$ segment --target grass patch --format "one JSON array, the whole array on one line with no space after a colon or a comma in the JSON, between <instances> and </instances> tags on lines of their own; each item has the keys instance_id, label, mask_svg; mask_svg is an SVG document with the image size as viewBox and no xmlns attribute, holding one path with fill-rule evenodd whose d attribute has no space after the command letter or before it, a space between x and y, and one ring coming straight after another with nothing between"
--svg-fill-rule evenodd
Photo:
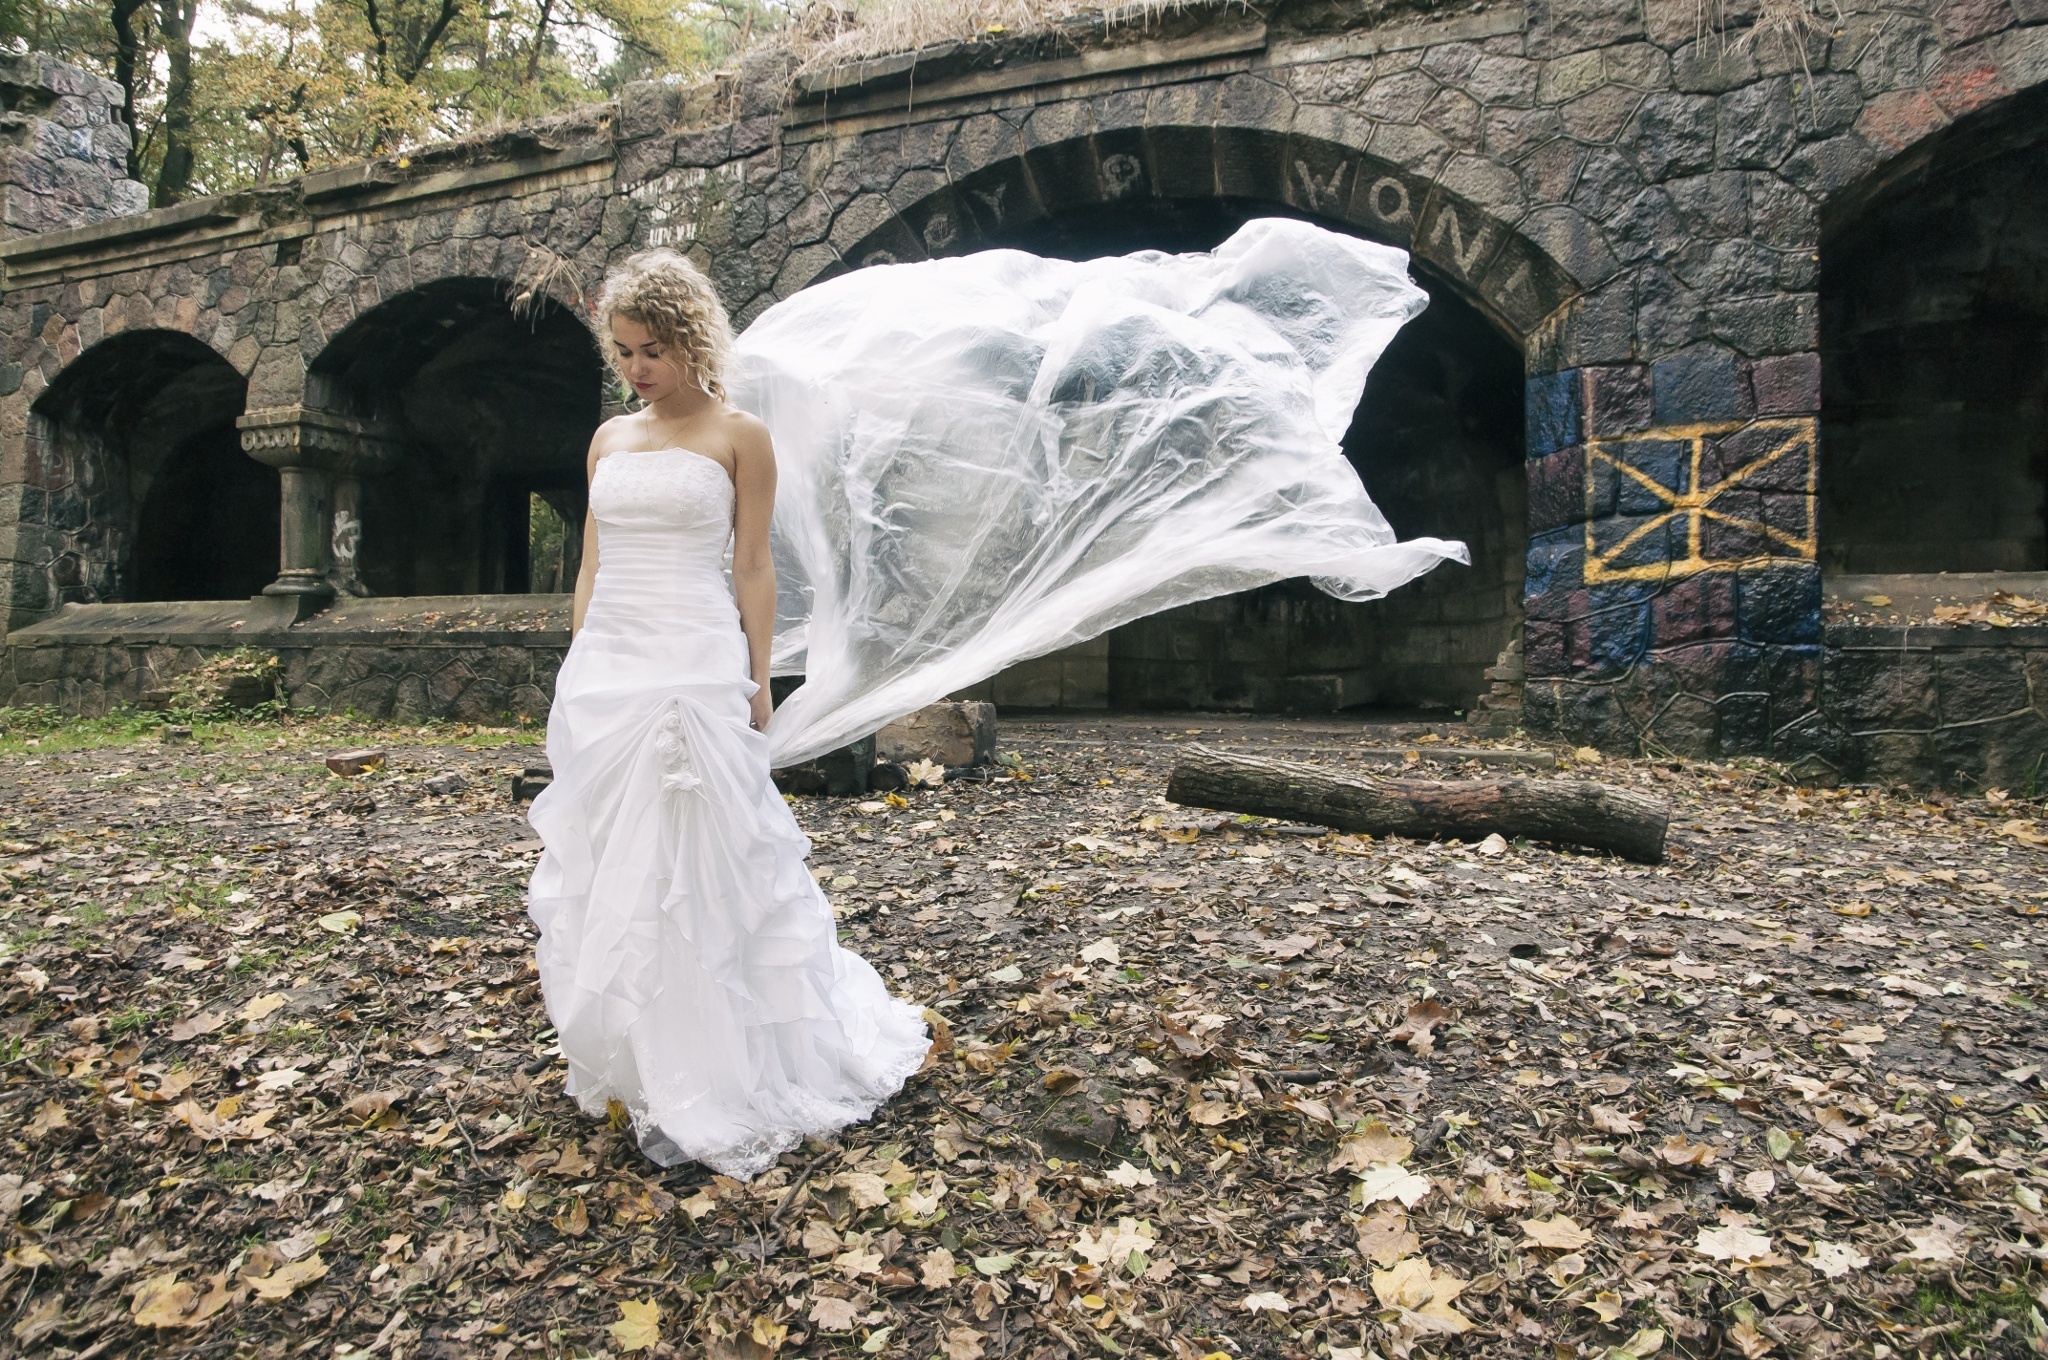
<instances>
[{"instance_id":1,"label":"grass patch","mask_svg":"<svg viewBox=\"0 0 2048 1360\"><path fill-rule=\"evenodd\" d=\"M99 717L65 716L53 706L0 707L0 756L14 755L34 759L62 753L164 744L164 728L175 723L191 727L191 736L165 749L209 756L320 752L347 746L423 744L481 750L539 746L545 739L545 724L524 716L500 727L438 720L401 726L344 715L303 713L268 704L249 710L185 715L124 708ZM199 766L181 762L176 774L187 780L211 775ZM327 775L323 764L305 765L306 775ZM251 763L249 773L263 773L263 765Z\"/></svg>"},{"instance_id":2,"label":"grass patch","mask_svg":"<svg viewBox=\"0 0 2048 1360\"><path fill-rule=\"evenodd\" d=\"M1941 1332L1923 1335L1919 1343L1921 1354L1959 1356L1967 1350L1979 1355L2028 1355L2027 1337L2041 1333L2034 1300L2019 1283L2010 1281L1995 1289L1982 1289L1966 1297L1946 1280L1920 1283L1909 1306L1924 1327L1939 1327ZM2000 1322L2007 1324L2001 1333Z\"/></svg>"}]
</instances>

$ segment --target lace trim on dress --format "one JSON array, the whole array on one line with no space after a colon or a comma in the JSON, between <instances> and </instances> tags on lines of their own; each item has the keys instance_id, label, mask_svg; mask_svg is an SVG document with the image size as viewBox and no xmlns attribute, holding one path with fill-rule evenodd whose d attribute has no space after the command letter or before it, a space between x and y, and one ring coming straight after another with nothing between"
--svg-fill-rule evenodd
<instances>
[{"instance_id":1,"label":"lace trim on dress","mask_svg":"<svg viewBox=\"0 0 2048 1360\"><path fill-rule=\"evenodd\" d=\"M664 1166L695 1160L722 1175L746 1182L768 1170L783 1155L812 1137L828 1137L853 1124L864 1122L901 1090L905 1083L925 1066L929 1049L920 1046L879 1072L849 1099L808 1101L804 1109L791 1111L790 1126L723 1146L690 1146L678 1142L654 1120L644 1103L636 1102L627 1110L638 1144L646 1155ZM898 1004L916 1014L919 1008L898 998Z\"/></svg>"}]
</instances>

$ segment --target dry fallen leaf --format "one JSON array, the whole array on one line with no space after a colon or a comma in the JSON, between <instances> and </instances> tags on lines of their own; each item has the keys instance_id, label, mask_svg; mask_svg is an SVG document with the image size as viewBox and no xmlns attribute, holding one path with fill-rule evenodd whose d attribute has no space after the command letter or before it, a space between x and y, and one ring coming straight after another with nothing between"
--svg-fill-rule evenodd
<instances>
[{"instance_id":1,"label":"dry fallen leaf","mask_svg":"<svg viewBox=\"0 0 2048 1360\"><path fill-rule=\"evenodd\" d=\"M850 1300L819 1295L815 1297L807 1319L823 1331L840 1332L850 1330L861 1315L863 1310Z\"/></svg>"},{"instance_id":2,"label":"dry fallen leaf","mask_svg":"<svg viewBox=\"0 0 2048 1360\"><path fill-rule=\"evenodd\" d=\"M653 1300L622 1300L619 1304L621 1317L607 1328L619 1350L627 1352L653 1348L660 1343L660 1323L663 1309Z\"/></svg>"},{"instance_id":3,"label":"dry fallen leaf","mask_svg":"<svg viewBox=\"0 0 2048 1360\"><path fill-rule=\"evenodd\" d=\"M1558 1215L1546 1220L1524 1220L1521 1225L1525 1237L1529 1243L1537 1247L1570 1251L1586 1245L1592 1241L1592 1233L1568 1216Z\"/></svg>"},{"instance_id":4,"label":"dry fallen leaf","mask_svg":"<svg viewBox=\"0 0 2048 1360\"><path fill-rule=\"evenodd\" d=\"M190 1328L202 1326L234 1301L224 1271L207 1280L204 1287L179 1281L173 1271L146 1281L138 1287L131 1305L131 1320L139 1327L170 1328Z\"/></svg>"},{"instance_id":5,"label":"dry fallen leaf","mask_svg":"<svg viewBox=\"0 0 2048 1360\"><path fill-rule=\"evenodd\" d=\"M1358 1253L1383 1267L1390 1267L1403 1257L1418 1253L1421 1249L1420 1239L1409 1229L1406 1214L1393 1204L1385 1204L1371 1217L1360 1222L1357 1229Z\"/></svg>"},{"instance_id":6,"label":"dry fallen leaf","mask_svg":"<svg viewBox=\"0 0 2048 1360\"><path fill-rule=\"evenodd\" d=\"M61 1100L51 1098L40 1107L24 1128L24 1134L31 1138L40 1138L47 1134L71 1125Z\"/></svg>"},{"instance_id":7,"label":"dry fallen leaf","mask_svg":"<svg viewBox=\"0 0 2048 1360\"><path fill-rule=\"evenodd\" d=\"M947 1360L980 1360L984 1353L987 1337L974 1327L956 1326L947 1331L940 1344L941 1351Z\"/></svg>"},{"instance_id":8,"label":"dry fallen leaf","mask_svg":"<svg viewBox=\"0 0 2048 1360\"><path fill-rule=\"evenodd\" d=\"M1396 1164L1404 1162L1413 1152L1413 1140L1394 1134L1382 1121L1374 1120L1364 1125L1356 1135L1342 1139L1330 1165L1331 1170L1351 1168L1363 1173L1375 1164Z\"/></svg>"},{"instance_id":9,"label":"dry fallen leaf","mask_svg":"<svg viewBox=\"0 0 2048 1360\"><path fill-rule=\"evenodd\" d=\"M266 1275L253 1277L244 1275L244 1282L248 1284L257 1298L273 1301L286 1299L298 1289L326 1277L328 1269L317 1252L303 1259L281 1264Z\"/></svg>"},{"instance_id":10,"label":"dry fallen leaf","mask_svg":"<svg viewBox=\"0 0 2048 1360\"><path fill-rule=\"evenodd\" d=\"M955 1260L952 1252L943 1247L938 1247L925 1254L920 1263L920 1282L925 1289L946 1289L951 1287L955 1279Z\"/></svg>"},{"instance_id":11,"label":"dry fallen leaf","mask_svg":"<svg viewBox=\"0 0 2048 1360\"><path fill-rule=\"evenodd\" d=\"M1857 1250L1853 1244L1832 1242L1816 1239L1812 1245L1812 1252L1803 1260L1815 1271L1831 1279L1841 1278L1870 1264L1870 1258Z\"/></svg>"},{"instance_id":12,"label":"dry fallen leaf","mask_svg":"<svg viewBox=\"0 0 2048 1360\"><path fill-rule=\"evenodd\" d=\"M1372 1286L1383 1307L1400 1311L1399 1323L1414 1332L1455 1334L1470 1330L1471 1322L1451 1306L1468 1283L1451 1275L1438 1273L1430 1263L1418 1256L1399 1261L1391 1270L1372 1272Z\"/></svg>"},{"instance_id":13,"label":"dry fallen leaf","mask_svg":"<svg viewBox=\"0 0 2048 1360\"><path fill-rule=\"evenodd\" d=\"M1961 1262L1967 1258L1967 1248L1963 1240L1965 1224L1945 1216L1936 1216L1926 1228L1907 1230L1904 1235L1913 1245L1913 1250L1900 1254L1900 1260L1917 1260L1940 1264Z\"/></svg>"},{"instance_id":14,"label":"dry fallen leaf","mask_svg":"<svg viewBox=\"0 0 2048 1360\"><path fill-rule=\"evenodd\" d=\"M1428 1179L1399 1166L1382 1163L1371 1167L1363 1174L1359 1188L1359 1202L1364 1208L1386 1200L1398 1200L1406 1207L1412 1207L1428 1194L1431 1188Z\"/></svg>"},{"instance_id":15,"label":"dry fallen leaf","mask_svg":"<svg viewBox=\"0 0 2048 1360\"><path fill-rule=\"evenodd\" d=\"M1710 1259L1736 1262L1758 1260L1771 1253L1771 1239L1742 1223L1724 1223L1720 1228L1699 1228L1694 1249Z\"/></svg>"},{"instance_id":16,"label":"dry fallen leaf","mask_svg":"<svg viewBox=\"0 0 2048 1360\"><path fill-rule=\"evenodd\" d=\"M238 1013L239 1018L247 1022L260 1022L288 1005L289 998L283 992L272 992L259 995L247 1001Z\"/></svg>"},{"instance_id":17,"label":"dry fallen leaf","mask_svg":"<svg viewBox=\"0 0 2048 1360\"><path fill-rule=\"evenodd\" d=\"M1428 1057L1434 1048L1433 1029L1451 1019L1451 1012L1435 1000L1426 999L1410 1003L1402 1024L1389 1033L1388 1037L1391 1042L1405 1043L1417 1057Z\"/></svg>"}]
</instances>

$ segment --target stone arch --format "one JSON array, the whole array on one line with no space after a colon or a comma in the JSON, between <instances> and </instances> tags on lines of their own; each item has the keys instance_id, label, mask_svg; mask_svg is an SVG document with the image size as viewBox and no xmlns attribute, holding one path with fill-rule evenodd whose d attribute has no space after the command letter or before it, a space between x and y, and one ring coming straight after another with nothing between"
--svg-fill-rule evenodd
<instances>
[{"instance_id":1,"label":"stone arch","mask_svg":"<svg viewBox=\"0 0 2048 1360\"><path fill-rule=\"evenodd\" d=\"M1922 138L1835 198L1823 210L1820 261L1822 386L1819 554L1824 568L1836 574L2048 570L2048 86L2038 86L1992 103Z\"/></svg>"},{"instance_id":2,"label":"stone arch","mask_svg":"<svg viewBox=\"0 0 2048 1360\"><path fill-rule=\"evenodd\" d=\"M1473 568L1445 567L1384 601L1345 605L1298 581L1207 602L1138 621L1078 651L1030 663L989 685L986 696L1014 706L1110 704L1126 708L1334 709L1361 706L1466 708L1486 686L1483 674L1518 633L1527 542L1523 356L1529 335L1576 292L1573 281L1534 246L1465 200L1341 143L1256 129L1152 127L1102 133L1040 147L973 169L869 227L841 256L850 265L933 257L1000 245L1077 258L1143 249L1207 250L1251 217L1280 213L1406 248L1434 304L1396 339L1370 381L1345 448L1400 534L1454 537L1472 544Z\"/></svg>"},{"instance_id":3,"label":"stone arch","mask_svg":"<svg viewBox=\"0 0 2048 1360\"><path fill-rule=\"evenodd\" d=\"M364 311L333 336L307 369L306 406L338 417L364 432L363 447L374 451L355 490L339 477L334 490L335 512L360 518L360 588L376 594L520 593L573 578L584 512L584 458L604 400L605 364L588 327L576 312L547 293L484 277L453 277L422 284ZM545 582L536 582L528 556L537 496L566 530L561 563Z\"/></svg>"},{"instance_id":4,"label":"stone arch","mask_svg":"<svg viewBox=\"0 0 2048 1360\"><path fill-rule=\"evenodd\" d=\"M184 331L152 328L124 331L92 345L66 366L32 404L29 435L32 458L39 464L43 522L60 538L51 565L53 601L245 599L269 581L277 560L278 494L276 477L243 454L234 428L247 396L245 377L215 349Z\"/></svg>"},{"instance_id":5,"label":"stone arch","mask_svg":"<svg viewBox=\"0 0 2048 1360\"><path fill-rule=\"evenodd\" d=\"M1408 251L1519 344L1580 291L1580 282L1514 226L1440 184L1337 139L1255 126L1158 125L1110 129L960 164L949 179L896 208L884 200L850 205L834 235L839 256L803 282L869 263L959 253L1065 217L1140 203L1235 203L1309 218Z\"/></svg>"}]
</instances>

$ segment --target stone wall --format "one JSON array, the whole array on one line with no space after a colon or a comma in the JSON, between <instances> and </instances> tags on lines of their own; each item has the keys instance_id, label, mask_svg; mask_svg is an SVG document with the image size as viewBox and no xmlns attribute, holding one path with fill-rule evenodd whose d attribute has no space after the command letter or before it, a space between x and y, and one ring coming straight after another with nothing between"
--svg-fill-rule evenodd
<instances>
[{"instance_id":1,"label":"stone wall","mask_svg":"<svg viewBox=\"0 0 2048 1360\"><path fill-rule=\"evenodd\" d=\"M1820 686L1820 716L1794 769L1808 779L1978 789L1998 787L2029 796L2048 786L2048 627L1934 626L1832 626L1828 628Z\"/></svg>"},{"instance_id":2,"label":"stone wall","mask_svg":"<svg viewBox=\"0 0 2048 1360\"><path fill-rule=\"evenodd\" d=\"M392 451L434 443L417 403L383 408L347 381L375 335L407 340L406 364L459 381L461 345L433 342L432 290L487 285L499 297L583 310L607 265L648 244L676 245L704 263L742 325L782 296L843 269L957 252L1137 204L1163 216L1209 207L1294 213L1402 247L1519 349L1524 370L1526 719L1542 733L1628 748L1646 741L1706 752L1791 750L1824 727L1817 429L1822 393L1819 282L1829 242L1921 156L1946 162L2010 152L1985 130L2048 75L2048 6L2000 1L1902 6L1852 0L1792 48L1745 27L1703 28L1697 0L1487 0L1477 5L1344 3L1193 6L1165 29L1068 33L1063 45L1002 40L793 79L790 60L767 51L702 87L646 83L577 116L44 238L1 243L0 361L23 376L0 400L0 591L12 627L123 579L121 534L79 547L51 517L46 489L62 471L61 375L125 333L172 332L210 349L244 381L243 437L281 477L280 587L317 602L332 565L329 525L348 495L374 515ZM1452 666L1446 618L1414 618L1408 635L1425 665ZM444 487L449 515L483 515L483 490ZM62 551L82 554L70 587L51 574ZM2009 232L2048 232L2022 213Z\"/></svg>"},{"instance_id":3,"label":"stone wall","mask_svg":"<svg viewBox=\"0 0 2048 1360\"><path fill-rule=\"evenodd\" d=\"M280 695L289 707L404 722L434 718L493 723L546 717L555 677L568 646L568 596L463 596L345 601L316 617L284 629L248 627L244 606L188 602L167 604L77 606L32 627L9 634L0 648L0 705L53 705L70 714L101 715L122 707L149 707L183 675L242 647L277 655Z\"/></svg>"},{"instance_id":4,"label":"stone wall","mask_svg":"<svg viewBox=\"0 0 2048 1360\"><path fill-rule=\"evenodd\" d=\"M120 118L124 94L116 84L38 53L0 55L0 239L61 230L144 210L148 204L146 187L128 177L126 159L131 143L129 131Z\"/></svg>"}]
</instances>

